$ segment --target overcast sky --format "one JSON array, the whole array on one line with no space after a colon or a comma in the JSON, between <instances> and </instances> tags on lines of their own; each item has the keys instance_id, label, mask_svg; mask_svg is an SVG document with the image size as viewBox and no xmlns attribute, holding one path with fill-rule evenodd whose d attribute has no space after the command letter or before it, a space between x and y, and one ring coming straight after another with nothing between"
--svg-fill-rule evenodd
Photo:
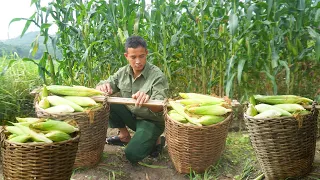
<instances>
[{"instance_id":1,"label":"overcast sky","mask_svg":"<svg viewBox=\"0 0 320 180\"><path fill-rule=\"evenodd\" d=\"M0 26L1 24L0 33L0 40L4 40L9 38L13 38L19 36L21 33L25 24L25 21L13 22L8 29L8 26L10 22L13 18L27 18L31 16L35 11L35 7L34 6L30 7L30 4L31 0L1 0L0 5ZM30 26L29 31L35 31L37 30L35 26Z\"/></svg>"},{"instance_id":2,"label":"overcast sky","mask_svg":"<svg viewBox=\"0 0 320 180\"><path fill-rule=\"evenodd\" d=\"M29 18L36 10L35 6L34 5L30 6L31 0L0 0L0 26L1 24L0 31L0 41L5 40L10 38L14 38L20 36L26 22L27 21L18 21L11 23L10 27L8 29L8 26L10 22L13 18ZM31 31L37 31L39 30L36 26L32 25L28 28L29 33ZM53 1L51 0L41 0L42 5L46 5L49 4L47 3ZM54 27L50 27L51 32L52 32L56 31ZM151 0L146 0L147 4L149 4Z\"/></svg>"}]
</instances>

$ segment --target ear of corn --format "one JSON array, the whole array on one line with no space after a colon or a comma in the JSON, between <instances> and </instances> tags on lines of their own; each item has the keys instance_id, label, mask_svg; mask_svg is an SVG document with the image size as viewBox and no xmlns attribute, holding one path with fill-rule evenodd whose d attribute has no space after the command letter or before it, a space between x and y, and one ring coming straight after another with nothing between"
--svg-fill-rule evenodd
<instances>
[{"instance_id":1,"label":"ear of corn","mask_svg":"<svg viewBox=\"0 0 320 180\"><path fill-rule=\"evenodd\" d=\"M16 117L16 120L19 122L30 122L31 123L36 122L41 120L41 118L34 118L30 117L24 118Z\"/></svg>"},{"instance_id":2,"label":"ear of corn","mask_svg":"<svg viewBox=\"0 0 320 180\"><path fill-rule=\"evenodd\" d=\"M48 97L46 97L42 98L39 102L39 104L38 104L40 108L45 109L49 108L50 107L50 103L47 98Z\"/></svg>"},{"instance_id":3,"label":"ear of corn","mask_svg":"<svg viewBox=\"0 0 320 180\"><path fill-rule=\"evenodd\" d=\"M292 116L292 114L287 111L280 108L276 107L272 105L264 104L257 104L255 107L259 113L261 113L268 110L275 110L281 113L282 116Z\"/></svg>"},{"instance_id":4,"label":"ear of corn","mask_svg":"<svg viewBox=\"0 0 320 180\"><path fill-rule=\"evenodd\" d=\"M200 115L223 115L227 113L233 111L230 109L228 109L222 106L218 105L211 105L209 106L205 106L193 107L187 108L187 112L188 111L195 114Z\"/></svg>"},{"instance_id":5,"label":"ear of corn","mask_svg":"<svg viewBox=\"0 0 320 180\"><path fill-rule=\"evenodd\" d=\"M47 98L51 105L55 106L58 105L68 105L72 107L75 111L79 111L82 112L85 110L82 107L75 103L62 97L58 96L48 96Z\"/></svg>"},{"instance_id":6,"label":"ear of corn","mask_svg":"<svg viewBox=\"0 0 320 180\"><path fill-rule=\"evenodd\" d=\"M184 123L188 122L186 118L178 113L177 112L173 112L168 115L174 120L179 121L179 122Z\"/></svg>"},{"instance_id":7,"label":"ear of corn","mask_svg":"<svg viewBox=\"0 0 320 180\"><path fill-rule=\"evenodd\" d=\"M72 86L54 85L49 85L51 86L47 86L47 88L49 91L50 92L57 95L74 96L85 96L90 97L88 96L102 95L105 93L103 92L92 88L88 88L84 86Z\"/></svg>"},{"instance_id":8,"label":"ear of corn","mask_svg":"<svg viewBox=\"0 0 320 180\"><path fill-rule=\"evenodd\" d=\"M93 106L98 104L93 100L93 99L89 97L75 96L66 96L62 97L77 104L81 106Z\"/></svg>"},{"instance_id":9,"label":"ear of corn","mask_svg":"<svg viewBox=\"0 0 320 180\"><path fill-rule=\"evenodd\" d=\"M48 90L46 85L43 86L40 96L41 94L41 99L42 99L48 96L49 94Z\"/></svg>"},{"instance_id":10,"label":"ear of corn","mask_svg":"<svg viewBox=\"0 0 320 180\"><path fill-rule=\"evenodd\" d=\"M282 114L278 111L273 109L270 109L265 111L261 113L260 113L253 117L256 118L269 118L280 117L281 115Z\"/></svg>"},{"instance_id":11,"label":"ear of corn","mask_svg":"<svg viewBox=\"0 0 320 180\"><path fill-rule=\"evenodd\" d=\"M66 113L70 113L74 112L74 110L71 106L64 104L60 105L58 105L45 109L44 111L51 114L57 114Z\"/></svg>"},{"instance_id":12,"label":"ear of corn","mask_svg":"<svg viewBox=\"0 0 320 180\"><path fill-rule=\"evenodd\" d=\"M203 115L205 116L201 116L198 120L198 122L202 124L203 125L210 125L218 123L224 120L226 118L222 116L208 115Z\"/></svg>"},{"instance_id":13,"label":"ear of corn","mask_svg":"<svg viewBox=\"0 0 320 180\"><path fill-rule=\"evenodd\" d=\"M254 96L250 96L249 101L249 103L253 105L254 107L256 105L256 101Z\"/></svg>"},{"instance_id":14,"label":"ear of corn","mask_svg":"<svg viewBox=\"0 0 320 180\"><path fill-rule=\"evenodd\" d=\"M57 130L53 130L55 131L51 131L44 135L48 138L55 142L58 142L71 139L71 136L68 134L64 132Z\"/></svg>"},{"instance_id":15,"label":"ear of corn","mask_svg":"<svg viewBox=\"0 0 320 180\"><path fill-rule=\"evenodd\" d=\"M254 116L258 114L258 113L256 109L253 104L249 104L247 111L246 109L246 114L249 116Z\"/></svg>"},{"instance_id":16,"label":"ear of corn","mask_svg":"<svg viewBox=\"0 0 320 180\"><path fill-rule=\"evenodd\" d=\"M19 135L12 138L9 138L8 140L9 142L22 143L26 142L32 137L30 135L22 134L24 135Z\"/></svg>"},{"instance_id":17,"label":"ear of corn","mask_svg":"<svg viewBox=\"0 0 320 180\"><path fill-rule=\"evenodd\" d=\"M24 135L25 134L24 131L22 131L19 127L15 126L5 126L5 129L11 133L14 134L20 135Z\"/></svg>"},{"instance_id":18,"label":"ear of corn","mask_svg":"<svg viewBox=\"0 0 320 180\"><path fill-rule=\"evenodd\" d=\"M40 133L38 133L29 128L29 127L21 125L22 124L17 123L13 123L15 127L16 126L19 127L26 135L30 135L33 140L37 142L41 142L52 143L53 141L47 138L44 134Z\"/></svg>"},{"instance_id":19,"label":"ear of corn","mask_svg":"<svg viewBox=\"0 0 320 180\"><path fill-rule=\"evenodd\" d=\"M311 114L311 112L307 110L303 110L301 111L297 111L293 113L294 118L295 117L298 116Z\"/></svg>"},{"instance_id":20,"label":"ear of corn","mask_svg":"<svg viewBox=\"0 0 320 180\"><path fill-rule=\"evenodd\" d=\"M63 121L59 121L53 120L48 119L48 120L44 122L34 123L30 125L30 127L44 131L49 131L58 130L70 134L68 133L72 133L76 131L79 131L79 129Z\"/></svg>"},{"instance_id":21,"label":"ear of corn","mask_svg":"<svg viewBox=\"0 0 320 180\"><path fill-rule=\"evenodd\" d=\"M193 106L202 106L209 105L222 104L222 100L221 102L219 101L213 101L210 99L183 99L179 100L176 100L176 102L178 102L182 104L188 106L186 105Z\"/></svg>"},{"instance_id":22,"label":"ear of corn","mask_svg":"<svg viewBox=\"0 0 320 180\"><path fill-rule=\"evenodd\" d=\"M172 113L179 113L175 110L173 109L169 111L168 114L169 115Z\"/></svg>"},{"instance_id":23,"label":"ear of corn","mask_svg":"<svg viewBox=\"0 0 320 180\"><path fill-rule=\"evenodd\" d=\"M302 105L298 104L275 104L277 105L272 105L279 108L280 108L289 112L292 112L305 110L305 109Z\"/></svg>"},{"instance_id":24,"label":"ear of corn","mask_svg":"<svg viewBox=\"0 0 320 180\"><path fill-rule=\"evenodd\" d=\"M201 94L195 93L179 93L180 96L185 99L197 99L210 101L215 102L218 104L219 103L224 102L224 99L215 97L208 95Z\"/></svg>"},{"instance_id":25,"label":"ear of corn","mask_svg":"<svg viewBox=\"0 0 320 180\"><path fill-rule=\"evenodd\" d=\"M8 137L8 139L11 139L17 136L20 136L17 134L10 134Z\"/></svg>"},{"instance_id":26,"label":"ear of corn","mask_svg":"<svg viewBox=\"0 0 320 180\"><path fill-rule=\"evenodd\" d=\"M299 96L293 95L275 95L271 96L261 95L254 95L254 98L258 101L263 103L272 104L308 104L313 102L311 99Z\"/></svg>"},{"instance_id":27,"label":"ear of corn","mask_svg":"<svg viewBox=\"0 0 320 180\"><path fill-rule=\"evenodd\" d=\"M199 126L203 126L199 123L198 123L196 118L191 117L187 114L185 113L184 108L181 104L173 101L169 101L169 103L174 110L176 111L185 118L191 123Z\"/></svg>"}]
</instances>

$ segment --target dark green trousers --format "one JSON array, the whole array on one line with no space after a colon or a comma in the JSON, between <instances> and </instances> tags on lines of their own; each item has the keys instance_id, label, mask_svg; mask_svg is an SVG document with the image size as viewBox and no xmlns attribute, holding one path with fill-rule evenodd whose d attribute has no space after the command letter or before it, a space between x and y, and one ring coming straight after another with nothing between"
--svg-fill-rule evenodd
<instances>
[{"instance_id":1,"label":"dark green trousers","mask_svg":"<svg viewBox=\"0 0 320 180\"><path fill-rule=\"evenodd\" d=\"M130 141L125 148L125 154L127 159L132 163L136 163L140 161L149 155L154 147L159 136L163 133L164 129L164 123L145 119L138 119L129 111L125 105L119 104L110 104L110 109L109 128L124 128L127 126L135 132Z\"/></svg>"}]
</instances>

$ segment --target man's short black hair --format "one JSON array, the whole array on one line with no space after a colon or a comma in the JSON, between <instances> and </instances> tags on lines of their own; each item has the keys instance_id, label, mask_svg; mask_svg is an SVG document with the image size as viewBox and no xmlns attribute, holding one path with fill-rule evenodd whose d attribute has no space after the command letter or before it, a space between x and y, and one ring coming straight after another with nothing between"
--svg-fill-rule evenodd
<instances>
[{"instance_id":1,"label":"man's short black hair","mask_svg":"<svg viewBox=\"0 0 320 180\"><path fill-rule=\"evenodd\" d=\"M147 49L147 45L145 40L141 37L139 36L129 36L131 37L127 38L125 45L125 50L127 53L127 49L130 48L135 48L142 47L146 49Z\"/></svg>"}]
</instances>

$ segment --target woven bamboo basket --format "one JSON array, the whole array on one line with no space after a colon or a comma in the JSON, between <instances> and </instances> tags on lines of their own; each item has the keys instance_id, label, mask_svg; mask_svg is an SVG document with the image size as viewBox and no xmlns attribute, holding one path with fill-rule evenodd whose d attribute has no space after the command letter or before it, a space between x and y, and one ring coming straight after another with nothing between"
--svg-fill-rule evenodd
<instances>
[{"instance_id":1,"label":"woven bamboo basket","mask_svg":"<svg viewBox=\"0 0 320 180\"><path fill-rule=\"evenodd\" d=\"M4 179L9 180L22 179L57 180L69 180L72 174L73 168L79 141L79 134L75 134L73 138L65 141L60 142L46 143L16 143L8 142L6 136L2 127L1 128L1 157L3 169L3 175Z\"/></svg>"},{"instance_id":2,"label":"woven bamboo basket","mask_svg":"<svg viewBox=\"0 0 320 180\"><path fill-rule=\"evenodd\" d=\"M106 103L102 106L98 108L92 109L90 111L82 112L78 112L63 114L51 114L46 112L38 106L37 98L38 100L38 95L36 95L34 103L36 113L38 117L47 118L53 118L57 120L61 120L74 119L77 123L79 127L81 135L79 142L78 149L74 165L74 168L81 167L90 167L94 166L100 162L103 152L106 138L108 122L109 114L109 105Z\"/></svg>"},{"instance_id":3,"label":"woven bamboo basket","mask_svg":"<svg viewBox=\"0 0 320 180\"><path fill-rule=\"evenodd\" d=\"M247 127L251 142L258 160L266 179L274 180L275 179L298 178L306 176L312 169L312 164L314 159L315 153L317 129L317 121L318 109L313 108L310 114L301 116L296 118L292 117L267 118L263 119L259 119L253 118L244 114L244 119Z\"/></svg>"},{"instance_id":4,"label":"woven bamboo basket","mask_svg":"<svg viewBox=\"0 0 320 180\"><path fill-rule=\"evenodd\" d=\"M232 120L232 113L229 113L226 117L226 119L219 123L213 125L200 127L198 126L190 125L178 122L170 118L167 113L168 111L166 106L164 107L165 121L165 131L166 139L168 150L169 155L176 169L179 173L186 174L190 173L191 170L197 173L203 173L210 166L215 164L220 157L224 150L229 127Z\"/></svg>"}]
</instances>

